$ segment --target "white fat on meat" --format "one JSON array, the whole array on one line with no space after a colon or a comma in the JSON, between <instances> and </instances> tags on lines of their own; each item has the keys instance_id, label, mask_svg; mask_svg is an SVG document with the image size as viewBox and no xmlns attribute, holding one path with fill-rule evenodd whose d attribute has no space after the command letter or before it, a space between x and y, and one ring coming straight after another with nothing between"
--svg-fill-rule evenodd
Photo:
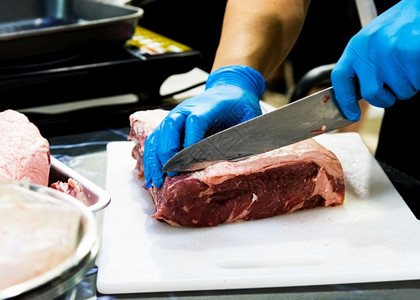
<instances>
[{"instance_id":1,"label":"white fat on meat","mask_svg":"<svg viewBox=\"0 0 420 300\"><path fill-rule=\"evenodd\" d=\"M138 141L134 139L138 136L147 136L151 134L156 127L160 124L163 119L167 116L168 112L167 110L159 109L153 109L155 110L150 110L138 111L130 115L129 119L131 128L136 132L132 136L133 140L138 143Z\"/></svg>"},{"instance_id":2,"label":"white fat on meat","mask_svg":"<svg viewBox=\"0 0 420 300\"><path fill-rule=\"evenodd\" d=\"M339 168L334 167L329 160L335 158L334 154L318 144L315 140L310 139L304 141L250 157L243 160L232 162L227 161L218 163L198 172L194 172L194 176L198 178L202 181L210 185L214 185L219 184L227 180L241 175L245 175L258 172L262 172L268 169L277 168L282 165L294 162L303 162L306 160L315 162L326 170L330 175L337 176L343 175L338 173ZM335 164L340 165L339 161L335 161ZM329 163L325 163L327 159Z\"/></svg>"}]
</instances>

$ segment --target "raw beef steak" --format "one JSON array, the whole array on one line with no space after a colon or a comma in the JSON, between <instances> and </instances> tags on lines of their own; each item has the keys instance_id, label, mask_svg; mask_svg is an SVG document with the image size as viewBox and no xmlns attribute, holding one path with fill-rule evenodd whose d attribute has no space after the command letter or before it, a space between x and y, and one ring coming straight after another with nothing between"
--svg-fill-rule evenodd
<instances>
[{"instance_id":1,"label":"raw beef steak","mask_svg":"<svg viewBox=\"0 0 420 300\"><path fill-rule=\"evenodd\" d=\"M200 227L272 217L302 209L320 206L335 206L343 203L345 190L342 167L336 156L313 139L309 139L298 143L235 162L221 162L200 171L184 173L174 177L166 177L161 190L154 187L149 189L156 208L153 217L175 226L189 226ZM142 161L144 142L146 138L164 117L167 112L162 110L136 112L130 116L131 133L128 138L136 142L131 155L137 160L136 168L140 172L139 176L143 176L143 165Z\"/></svg>"}]
</instances>

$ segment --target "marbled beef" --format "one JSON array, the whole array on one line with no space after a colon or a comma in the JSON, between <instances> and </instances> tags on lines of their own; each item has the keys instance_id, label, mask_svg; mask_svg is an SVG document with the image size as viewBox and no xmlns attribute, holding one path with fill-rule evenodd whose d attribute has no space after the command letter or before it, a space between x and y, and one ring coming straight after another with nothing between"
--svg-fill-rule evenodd
<instances>
[{"instance_id":1,"label":"marbled beef","mask_svg":"<svg viewBox=\"0 0 420 300\"><path fill-rule=\"evenodd\" d=\"M318 206L335 206L343 203L345 192L342 167L336 156L313 139L309 139L304 141L236 162L221 162L200 171L184 173L174 177L166 177L161 190L154 187L149 189L156 208L153 217L175 226L188 226L201 227L271 217L301 209L312 208ZM136 112L130 116L131 133L128 138L136 142L131 155L138 161L136 167L139 172L139 176L143 176L143 149L145 139L161 121L167 112L162 110Z\"/></svg>"}]
</instances>

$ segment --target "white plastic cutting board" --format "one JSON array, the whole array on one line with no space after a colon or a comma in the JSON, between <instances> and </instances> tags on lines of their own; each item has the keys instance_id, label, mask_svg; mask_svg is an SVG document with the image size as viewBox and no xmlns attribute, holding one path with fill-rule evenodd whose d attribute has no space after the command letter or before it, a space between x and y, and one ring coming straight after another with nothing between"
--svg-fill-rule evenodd
<instances>
[{"instance_id":1,"label":"white plastic cutting board","mask_svg":"<svg viewBox=\"0 0 420 300\"><path fill-rule=\"evenodd\" d=\"M233 224L220 225L212 228L175 228L151 218L154 208L151 198L142 187L144 182L137 179L137 174L134 170L135 162L131 157L132 142L112 142L107 147L107 189L112 199L111 204L105 209L102 247L98 263L97 289L104 294L197 290L228 289L311 285L420 279L420 224L394 188L357 133L343 133L320 135L317 140L336 154L342 163L345 175L346 193L345 204L339 207L319 208L295 212L291 214L267 219Z\"/></svg>"}]
</instances>

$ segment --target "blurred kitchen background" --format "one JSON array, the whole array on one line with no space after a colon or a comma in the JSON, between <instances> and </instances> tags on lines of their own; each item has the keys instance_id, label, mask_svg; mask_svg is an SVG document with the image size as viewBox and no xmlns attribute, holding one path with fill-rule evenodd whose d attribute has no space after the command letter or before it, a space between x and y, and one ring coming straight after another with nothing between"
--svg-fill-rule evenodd
<instances>
[{"instance_id":1,"label":"blurred kitchen background","mask_svg":"<svg viewBox=\"0 0 420 300\"><path fill-rule=\"evenodd\" d=\"M129 5L142 8L144 12L137 24L144 30L135 33L130 45L126 44L124 54L99 46L90 50L88 56L84 55L62 61L61 56L58 60L46 61L26 61L14 64L13 60L0 66L0 89L3 93L2 109L14 108L26 113L33 122L37 124L46 137L104 127L128 127L128 115L135 110L162 107L169 109L184 99L201 92L212 63L220 35L226 0L201 1L191 0L136 0L130 1L108 0L104 2L120 5ZM354 0L313 0L301 35L286 61L267 81L267 90L262 100L276 108L330 85L329 73L349 40L361 27ZM359 132L371 152L375 152L383 111L377 108L366 106L361 122L344 130ZM145 40L149 43L148 47L151 52L145 55L134 48L144 46ZM164 53L159 53L163 45L172 49Z\"/></svg>"}]
</instances>

